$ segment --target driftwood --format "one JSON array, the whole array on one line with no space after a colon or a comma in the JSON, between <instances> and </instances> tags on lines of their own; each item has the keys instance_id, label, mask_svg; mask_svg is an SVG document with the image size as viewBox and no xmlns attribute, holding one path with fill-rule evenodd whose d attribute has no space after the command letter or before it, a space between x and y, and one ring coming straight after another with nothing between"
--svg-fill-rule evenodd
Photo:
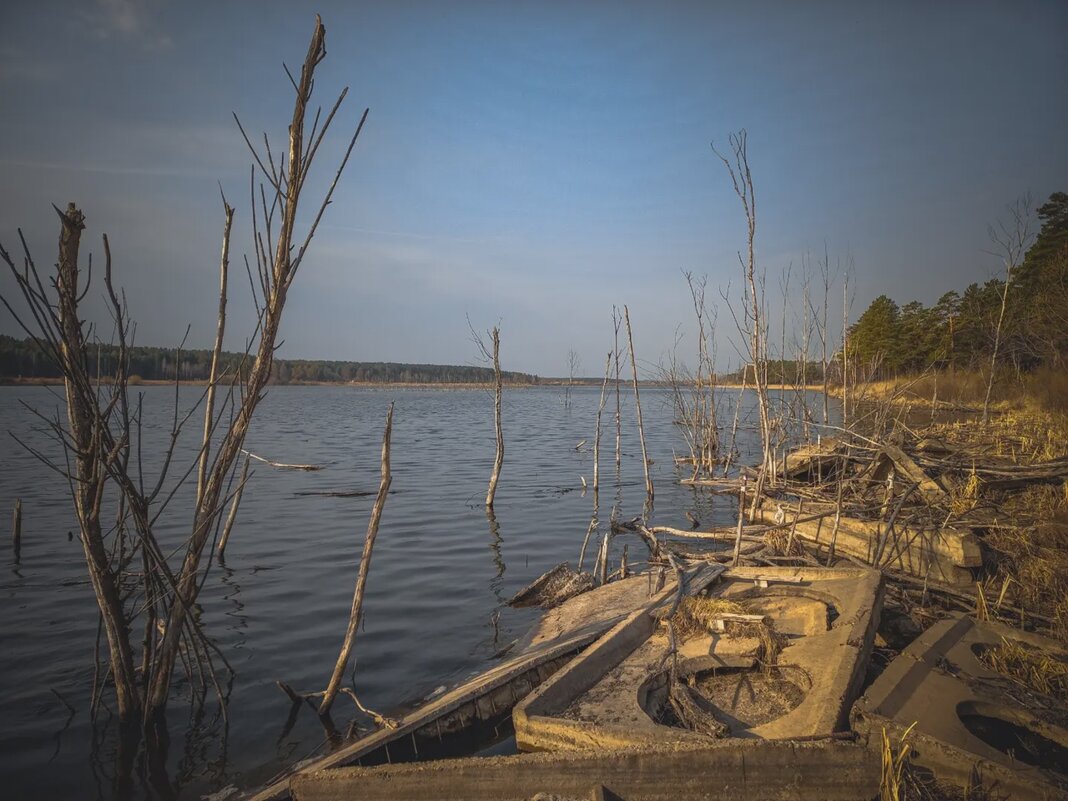
<instances>
[{"instance_id":1,"label":"driftwood","mask_svg":"<svg viewBox=\"0 0 1068 801\"><path fill-rule=\"evenodd\" d=\"M20 560L21 546L22 503L21 499L17 499L15 503L13 514L12 533L12 538L15 564L18 564Z\"/></svg>"},{"instance_id":2,"label":"driftwood","mask_svg":"<svg viewBox=\"0 0 1068 801\"><path fill-rule=\"evenodd\" d=\"M736 538L736 533L732 531L717 530L709 531L684 530L666 526L652 526L647 529L654 534L660 534L680 538L722 542L734 542ZM753 529L767 530L768 527L743 527L742 542L763 542L763 537L744 533L746 530Z\"/></svg>"},{"instance_id":3,"label":"driftwood","mask_svg":"<svg viewBox=\"0 0 1068 801\"><path fill-rule=\"evenodd\" d=\"M873 461L870 475L872 480L881 482L887 479L890 472L894 471L903 476L910 482L915 485L923 498L929 503L938 503L946 500L946 491L932 478L909 456L896 446L886 445Z\"/></svg>"},{"instance_id":4,"label":"driftwood","mask_svg":"<svg viewBox=\"0 0 1068 801\"><path fill-rule=\"evenodd\" d=\"M254 459L277 469L285 469L305 471L318 471L323 469L324 465L306 464L295 464L276 462L265 458L241 448L241 452L245 454L248 458Z\"/></svg>"},{"instance_id":5,"label":"driftwood","mask_svg":"<svg viewBox=\"0 0 1068 801\"><path fill-rule=\"evenodd\" d=\"M578 594L594 588L595 584L593 574L574 570L565 562L551 569L517 592L506 604L513 607L523 607L536 606L548 609L558 605Z\"/></svg>"},{"instance_id":6,"label":"driftwood","mask_svg":"<svg viewBox=\"0 0 1068 801\"><path fill-rule=\"evenodd\" d=\"M694 690L676 678L672 682L669 689L669 702L672 710L681 724L691 730L709 737L718 738L726 737L730 729L723 723L714 717L712 713L704 707L707 702Z\"/></svg>"},{"instance_id":7,"label":"driftwood","mask_svg":"<svg viewBox=\"0 0 1068 801\"><path fill-rule=\"evenodd\" d=\"M742 482L739 493L737 529L735 541L733 560L733 565L738 566L741 554L741 543L743 534L745 499L747 478L743 476Z\"/></svg>"}]
</instances>

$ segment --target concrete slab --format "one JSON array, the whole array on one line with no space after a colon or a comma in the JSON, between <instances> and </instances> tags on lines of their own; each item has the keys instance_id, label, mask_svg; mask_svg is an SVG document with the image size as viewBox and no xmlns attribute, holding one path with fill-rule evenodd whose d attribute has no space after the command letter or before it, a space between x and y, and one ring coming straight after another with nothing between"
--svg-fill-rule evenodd
<instances>
[{"instance_id":1,"label":"concrete slab","mask_svg":"<svg viewBox=\"0 0 1068 801\"><path fill-rule=\"evenodd\" d=\"M770 799L791 799L795 801L869 801L878 794L879 762L874 752L854 744L745 741L726 748L643 747L610 751L527 754L502 757L463 759L369 768L346 768L307 774L293 780L296 801L358 801L362 799L388 799L392 801L436 801L447 797L472 801L514 801L542 798L574 799L617 798L626 801L675 801L680 798L713 801L766 801Z\"/></svg>"},{"instance_id":2,"label":"concrete slab","mask_svg":"<svg viewBox=\"0 0 1068 801\"><path fill-rule=\"evenodd\" d=\"M822 505L808 505L795 527L795 534L809 543L827 548L834 538L836 551L872 564L948 584L960 586L973 584L974 577L970 569L982 566L982 556L977 536L970 529L944 528L914 528L897 524L892 532L886 532L884 522L842 516L836 533L834 529L833 507L826 504L828 515L814 521L804 519L810 511L826 511ZM756 512L756 522L773 525L778 504L767 502ZM790 525L796 516L796 511L784 506L785 522Z\"/></svg>"},{"instance_id":3,"label":"concrete slab","mask_svg":"<svg viewBox=\"0 0 1068 801\"><path fill-rule=\"evenodd\" d=\"M1068 651L1054 641L1004 625L958 616L936 623L904 650L885 670L853 708L853 727L876 746L885 730L896 743L909 725L916 724L909 739L913 747L913 762L943 781L965 786L979 777L987 787L1013 798L1068 798L1068 704L1036 693L991 669L981 658L984 650L998 646L1003 638L1037 650L1052 659L1068 664Z\"/></svg>"},{"instance_id":4,"label":"concrete slab","mask_svg":"<svg viewBox=\"0 0 1068 801\"><path fill-rule=\"evenodd\" d=\"M785 739L826 737L848 727L848 713L859 691L874 638L882 603L882 580L879 572L860 568L739 568L728 570L706 593L735 601L769 617L774 627L788 637L774 672L766 676L753 666L757 640L712 634L691 639L679 647L677 671L682 677L692 677L698 694L706 692L711 714L729 728L731 743L741 739ZM518 746L523 750L566 750L666 744L681 746L724 742L671 724L665 717L669 638L656 616L642 609L627 617L513 709L513 722ZM771 694L781 697L777 705L764 703Z\"/></svg>"},{"instance_id":5,"label":"concrete slab","mask_svg":"<svg viewBox=\"0 0 1068 801\"><path fill-rule=\"evenodd\" d=\"M505 720L513 705L568 662L577 653L634 610L652 610L670 601L676 593L676 583L672 573L661 590L656 589L656 577L642 574L578 595L549 611L516 646L512 655L476 676L404 715L395 729L383 728L343 745L331 753L313 758L250 796L247 801L278 801L289 797L291 782L296 775L356 764L366 765L424 759L442 739L483 723L491 724L503 715ZM688 571L684 577L684 593L699 592L725 570L724 566L709 564Z\"/></svg>"}]
</instances>

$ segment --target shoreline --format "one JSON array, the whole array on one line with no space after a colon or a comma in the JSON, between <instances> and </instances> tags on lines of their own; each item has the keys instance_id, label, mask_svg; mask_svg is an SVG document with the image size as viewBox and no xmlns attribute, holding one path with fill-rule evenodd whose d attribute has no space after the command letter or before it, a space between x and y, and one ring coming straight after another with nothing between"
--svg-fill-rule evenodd
<instances>
[{"instance_id":1,"label":"shoreline","mask_svg":"<svg viewBox=\"0 0 1068 801\"><path fill-rule=\"evenodd\" d=\"M291 381L286 383L269 382L268 387L309 386L330 386L360 388L406 389L493 389L493 382L479 383L447 382L385 382L363 381ZM0 387L23 386L45 386L62 387L64 382L59 378L14 378L0 378ZM568 389L568 383L550 380L536 383L503 383L504 389L520 389L549 388ZM156 386L174 386L176 382L172 379L141 379L129 383L129 387ZM766 389L774 391L791 391L799 389L806 391L823 391L823 385L808 385L804 387L780 384L770 384ZM754 390L753 385L729 384L716 384L714 390ZM661 382L638 382L641 389L671 389L671 385ZM204 379L183 379L177 382L181 386L207 386L208 382ZM596 384L576 381L570 388L599 388L600 382ZM631 381L621 381L619 386L631 388ZM101 379L100 385L111 385L111 380ZM835 395L835 387L830 387L831 394Z\"/></svg>"}]
</instances>

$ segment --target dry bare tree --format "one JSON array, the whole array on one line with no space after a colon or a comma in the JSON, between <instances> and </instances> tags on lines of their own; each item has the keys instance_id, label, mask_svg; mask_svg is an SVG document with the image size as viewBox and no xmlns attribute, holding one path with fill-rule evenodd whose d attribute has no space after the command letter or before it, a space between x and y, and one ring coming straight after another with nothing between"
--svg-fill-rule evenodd
<instances>
[{"instance_id":1,"label":"dry bare tree","mask_svg":"<svg viewBox=\"0 0 1068 801\"><path fill-rule=\"evenodd\" d=\"M318 710L320 716L327 716L340 688L352 651L362 612L363 598L370 568L373 549L392 478L390 462L391 439L394 404L390 403L386 420L381 449L380 483L369 520L354 590L353 600L342 646L332 674Z\"/></svg>"},{"instance_id":2,"label":"dry bare tree","mask_svg":"<svg viewBox=\"0 0 1068 801\"><path fill-rule=\"evenodd\" d=\"M619 343L619 333L622 320L615 305L613 305L612 314L613 318L614 338L613 356L614 364L615 400L615 427L616 431L615 442L615 463L617 475L621 467L621 392L620 367L621 351Z\"/></svg>"},{"instance_id":3,"label":"dry bare tree","mask_svg":"<svg viewBox=\"0 0 1068 801\"><path fill-rule=\"evenodd\" d=\"M637 419L642 456L642 461L647 492L647 499L651 502L654 496L654 487L650 476L643 421L639 392L639 383L636 365L636 358L633 345L633 339L628 307L624 304L624 316L627 332L628 346L632 368L633 389L635 397Z\"/></svg>"},{"instance_id":4,"label":"dry bare tree","mask_svg":"<svg viewBox=\"0 0 1068 801\"><path fill-rule=\"evenodd\" d=\"M1031 211L1032 202L1029 194L1024 194L1007 207L1008 217L988 226L988 235L993 247L992 253L1001 260L1005 271L1000 307L994 330L989 373L984 398L982 421L985 425L989 418L989 406L996 375L996 366L1002 340L1002 333L1010 288L1017 268L1021 265L1033 238Z\"/></svg>"},{"instance_id":5,"label":"dry bare tree","mask_svg":"<svg viewBox=\"0 0 1068 801\"><path fill-rule=\"evenodd\" d=\"M826 243L823 261L819 261L820 277L823 288L823 298L821 306L817 309L813 309L814 326L820 342L821 354L822 384L822 421L824 425L829 424L829 361L828 354L829 350L830 330L828 324L828 315L830 295L830 289L835 279L830 275L829 255Z\"/></svg>"},{"instance_id":6,"label":"dry bare tree","mask_svg":"<svg viewBox=\"0 0 1068 801\"><path fill-rule=\"evenodd\" d=\"M690 294L697 322L697 368L691 371L680 365L676 354L680 337L676 337L676 346L671 355L669 366L661 371L672 390L677 422L681 427L689 448L694 469L693 479L703 472L711 478L718 456L719 436L715 399L716 377L714 365L715 353L714 346L715 314L709 310L705 300L707 277L696 278L691 272L683 272Z\"/></svg>"},{"instance_id":7,"label":"dry bare tree","mask_svg":"<svg viewBox=\"0 0 1068 801\"><path fill-rule=\"evenodd\" d=\"M485 504L488 509L493 509L495 494L504 457L504 443L502 423L502 376L499 358L499 327L495 326L486 333L490 340L488 345L481 335L476 331L468 318L468 323L472 339L479 351L481 359L492 364L494 375L494 411L496 448L494 463L488 487Z\"/></svg>"},{"instance_id":8,"label":"dry bare tree","mask_svg":"<svg viewBox=\"0 0 1068 801\"><path fill-rule=\"evenodd\" d=\"M571 401L571 394L576 372L580 365L580 358L577 352L573 348L568 351L567 357L568 369L568 382L565 391L565 407L570 409Z\"/></svg>"},{"instance_id":9,"label":"dry bare tree","mask_svg":"<svg viewBox=\"0 0 1068 801\"><path fill-rule=\"evenodd\" d=\"M593 456L593 489L595 504L597 504L597 494L599 490L599 464L601 433L601 420L606 401L606 391L611 369L612 355L611 350L607 355L605 371L601 389L596 420Z\"/></svg>"},{"instance_id":10,"label":"dry bare tree","mask_svg":"<svg viewBox=\"0 0 1068 801\"><path fill-rule=\"evenodd\" d=\"M91 269L82 285L78 254L86 217L72 204L59 213L61 228L57 273L50 293L19 231L24 257L21 271L9 253L0 247L0 256L15 278L29 316L18 314L5 297L2 302L64 375L66 420L44 418L66 457L63 464L37 454L69 482L86 563L108 645L107 671L97 671L93 700L108 682L113 686L119 716L124 724L162 722L177 664L182 662L194 694L205 698L209 681L222 699L214 660L226 660L202 630L195 608L229 502L236 496L235 469L249 427L269 380L287 295L369 113L365 109L332 179L303 234L298 234L298 209L317 151L348 90L342 91L326 115L311 109L314 71L325 57L325 28L318 17L299 76L288 74L296 96L286 150L275 158L266 135L261 153L240 128L268 189L253 178L253 243L256 271L245 260L257 313L257 327L238 369L221 370L220 357L226 322L230 236L234 210L225 201L219 308L209 383L192 410L181 416L176 395L170 438L158 476L148 476L141 459L142 403L129 397L129 351L132 327L124 295L113 287L109 242L104 236L104 289L113 322L118 353L115 370L106 383L92 381L87 344L93 330L80 317L79 305L89 288ZM190 529L174 564L158 541L155 529L186 481L196 480ZM205 423L194 463L174 476L174 453L184 425L199 410ZM108 497L117 512L115 522L107 525L101 515ZM140 638L134 633L134 625L143 626Z\"/></svg>"},{"instance_id":11,"label":"dry bare tree","mask_svg":"<svg viewBox=\"0 0 1068 801\"><path fill-rule=\"evenodd\" d=\"M755 191L747 154L747 131L743 129L729 135L730 157L725 156L713 144L712 149L728 171L735 193L743 206L747 229L747 249L745 254L737 254L743 271L744 313L738 324L746 340L749 361L754 365L754 387L758 397L759 422L763 456L762 463L766 468L771 459L771 421L767 387L766 329L762 287L758 287L755 256L756 206Z\"/></svg>"}]
</instances>

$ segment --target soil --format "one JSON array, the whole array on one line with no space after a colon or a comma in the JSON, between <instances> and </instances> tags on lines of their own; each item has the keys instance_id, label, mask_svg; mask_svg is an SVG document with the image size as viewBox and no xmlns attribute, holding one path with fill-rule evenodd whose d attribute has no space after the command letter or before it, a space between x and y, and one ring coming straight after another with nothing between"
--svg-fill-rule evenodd
<instances>
[{"instance_id":1,"label":"soil","mask_svg":"<svg viewBox=\"0 0 1068 801\"><path fill-rule=\"evenodd\" d=\"M754 670L721 669L698 675L695 686L698 692L714 706L716 717L728 724L733 732L758 726L776 719L797 707L805 697L806 690L793 680L791 672L781 669L775 669L769 672Z\"/></svg>"}]
</instances>

